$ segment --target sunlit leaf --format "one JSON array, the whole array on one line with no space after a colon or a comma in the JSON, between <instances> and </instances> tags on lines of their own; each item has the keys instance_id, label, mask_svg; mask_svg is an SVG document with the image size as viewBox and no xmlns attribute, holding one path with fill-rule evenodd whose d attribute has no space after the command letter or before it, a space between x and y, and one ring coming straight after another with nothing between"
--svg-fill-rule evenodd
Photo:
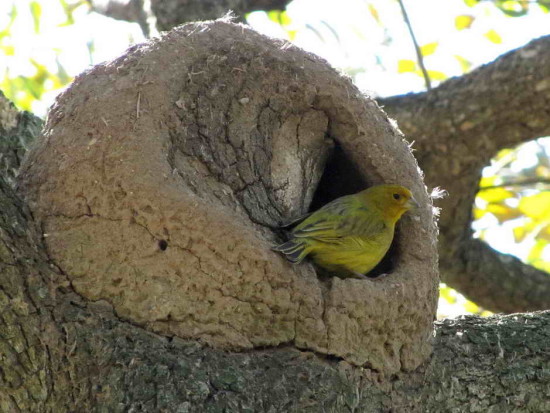
<instances>
[{"instance_id":1,"label":"sunlit leaf","mask_svg":"<svg viewBox=\"0 0 550 413\"><path fill-rule=\"evenodd\" d=\"M526 226L518 226L513 228L513 233L515 242L517 243L521 243L526 237L529 233L529 231L527 231Z\"/></svg>"},{"instance_id":2,"label":"sunlit leaf","mask_svg":"<svg viewBox=\"0 0 550 413\"><path fill-rule=\"evenodd\" d=\"M292 21L290 17L286 11L280 10L271 10L267 12L267 14L268 18L275 23L283 27L290 25Z\"/></svg>"},{"instance_id":3,"label":"sunlit leaf","mask_svg":"<svg viewBox=\"0 0 550 413\"><path fill-rule=\"evenodd\" d=\"M75 22L73 14L76 9L81 6L85 5L90 7L89 1L85 0L77 1L73 3L67 2L67 0L59 0L61 5L62 6L66 16L66 21L60 24L59 27L68 26L74 24Z\"/></svg>"},{"instance_id":4,"label":"sunlit leaf","mask_svg":"<svg viewBox=\"0 0 550 413\"><path fill-rule=\"evenodd\" d=\"M369 11L371 15L375 20L379 25L381 23L378 11L375 6L371 3L369 3L368 6Z\"/></svg>"},{"instance_id":5,"label":"sunlit leaf","mask_svg":"<svg viewBox=\"0 0 550 413\"><path fill-rule=\"evenodd\" d=\"M421 52L422 56L428 56L434 53L437 48L438 44L438 42L433 42L424 45L420 47Z\"/></svg>"},{"instance_id":6,"label":"sunlit leaf","mask_svg":"<svg viewBox=\"0 0 550 413\"><path fill-rule=\"evenodd\" d=\"M474 208L473 211L474 219L477 220L482 218L488 211L485 209L478 208Z\"/></svg>"},{"instance_id":7,"label":"sunlit leaf","mask_svg":"<svg viewBox=\"0 0 550 413\"><path fill-rule=\"evenodd\" d=\"M471 301L470 302L469 300L464 303L464 308L466 312L476 314L480 312L481 310L481 308Z\"/></svg>"},{"instance_id":8,"label":"sunlit leaf","mask_svg":"<svg viewBox=\"0 0 550 413\"><path fill-rule=\"evenodd\" d=\"M440 297L441 297L446 301L451 304L452 304L456 303L457 299L456 292L455 290L443 284L441 285L440 286Z\"/></svg>"},{"instance_id":9,"label":"sunlit leaf","mask_svg":"<svg viewBox=\"0 0 550 413\"><path fill-rule=\"evenodd\" d=\"M461 68L462 73L466 73L470 71L472 64L470 61L463 57L459 55L454 55L454 57L458 62Z\"/></svg>"},{"instance_id":10,"label":"sunlit leaf","mask_svg":"<svg viewBox=\"0 0 550 413\"><path fill-rule=\"evenodd\" d=\"M496 175L492 175L494 176L485 176L480 179L479 186L481 188L487 187L495 185L497 180L500 180L500 177Z\"/></svg>"},{"instance_id":11,"label":"sunlit leaf","mask_svg":"<svg viewBox=\"0 0 550 413\"><path fill-rule=\"evenodd\" d=\"M457 30L463 30L469 28L470 28L475 18L474 16L468 15L460 15L455 18L455 26Z\"/></svg>"},{"instance_id":12,"label":"sunlit leaf","mask_svg":"<svg viewBox=\"0 0 550 413\"><path fill-rule=\"evenodd\" d=\"M440 71L431 70L427 70L428 75L431 80L442 81L447 79L448 77L446 74Z\"/></svg>"},{"instance_id":13,"label":"sunlit leaf","mask_svg":"<svg viewBox=\"0 0 550 413\"><path fill-rule=\"evenodd\" d=\"M543 219L550 220L550 192L542 192L529 196L524 197L520 200L519 205L519 210L526 215L534 219L539 220Z\"/></svg>"},{"instance_id":14,"label":"sunlit leaf","mask_svg":"<svg viewBox=\"0 0 550 413\"><path fill-rule=\"evenodd\" d=\"M519 17L523 16L528 13L529 4L525 1L500 0L495 3L498 8L505 14L510 17Z\"/></svg>"},{"instance_id":15,"label":"sunlit leaf","mask_svg":"<svg viewBox=\"0 0 550 413\"><path fill-rule=\"evenodd\" d=\"M56 62L58 69L59 87L62 87L66 85L73 80L71 76L68 75L65 69L56 56Z\"/></svg>"},{"instance_id":16,"label":"sunlit leaf","mask_svg":"<svg viewBox=\"0 0 550 413\"><path fill-rule=\"evenodd\" d=\"M34 30L37 35L40 31L40 21L42 13L42 8L39 2L35 1L30 2L30 9L33 20L34 26Z\"/></svg>"},{"instance_id":17,"label":"sunlit leaf","mask_svg":"<svg viewBox=\"0 0 550 413\"><path fill-rule=\"evenodd\" d=\"M484 35L488 40L496 44L498 44L502 43L502 39L501 36L494 30L492 29L487 32Z\"/></svg>"},{"instance_id":18,"label":"sunlit leaf","mask_svg":"<svg viewBox=\"0 0 550 413\"><path fill-rule=\"evenodd\" d=\"M279 16L280 24L283 26L287 26L291 24L292 22L291 18L290 17L286 11L282 11Z\"/></svg>"},{"instance_id":19,"label":"sunlit leaf","mask_svg":"<svg viewBox=\"0 0 550 413\"><path fill-rule=\"evenodd\" d=\"M477 5L477 3L481 0L464 0L464 2L467 6L472 7L476 5Z\"/></svg>"},{"instance_id":20,"label":"sunlit leaf","mask_svg":"<svg viewBox=\"0 0 550 413\"><path fill-rule=\"evenodd\" d=\"M533 263L540 260L540 258L544 249L548 244L549 243L545 240L538 238L535 244L531 250L530 249L529 254L527 258L527 262L529 263Z\"/></svg>"},{"instance_id":21,"label":"sunlit leaf","mask_svg":"<svg viewBox=\"0 0 550 413\"><path fill-rule=\"evenodd\" d=\"M398 62L398 73L415 72L417 66L415 61L407 59L400 59Z\"/></svg>"},{"instance_id":22,"label":"sunlit leaf","mask_svg":"<svg viewBox=\"0 0 550 413\"><path fill-rule=\"evenodd\" d=\"M550 242L550 225L547 225L540 231L537 237L538 238L543 240L547 242Z\"/></svg>"},{"instance_id":23,"label":"sunlit leaf","mask_svg":"<svg viewBox=\"0 0 550 413\"><path fill-rule=\"evenodd\" d=\"M7 25L4 29L0 31L0 41L3 37L10 36L11 32L11 29L14 23L18 13L17 14L17 9L15 5L14 4L10 10L10 11L9 15L10 19L8 24Z\"/></svg>"},{"instance_id":24,"label":"sunlit leaf","mask_svg":"<svg viewBox=\"0 0 550 413\"><path fill-rule=\"evenodd\" d=\"M1 47L0 45L0 50L2 50L5 56L11 56L15 55L15 50L14 46L10 45L2 45Z\"/></svg>"},{"instance_id":25,"label":"sunlit leaf","mask_svg":"<svg viewBox=\"0 0 550 413\"><path fill-rule=\"evenodd\" d=\"M267 15L268 19L277 24L280 24L280 16L282 12L282 10L271 10L267 12Z\"/></svg>"},{"instance_id":26,"label":"sunlit leaf","mask_svg":"<svg viewBox=\"0 0 550 413\"><path fill-rule=\"evenodd\" d=\"M515 197L515 193L501 187L492 188L479 191L477 196L489 203L502 203L506 199L510 198Z\"/></svg>"},{"instance_id":27,"label":"sunlit leaf","mask_svg":"<svg viewBox=\"0 0 550 413\"><path fill-rule=\"evenodd\" d=\"M502 223L509 220L517 218L523 215L521 211L516 208L509 207L508 205L502 204L491 203L487 205L486 211L491 213L498 219L499 223Z\"/></svg>"},{"instance_id":28,"label":"sunlit leaf","mask_svg":"<svg viewBox=\"0 0 550 413\"><path fill-rule=\"evenodd\" d=\"M545 13L549 13L550 11L550 2L545 4L546 3L543 3L539 2L538 5L541 10Z\"/></svg>"}]
</instances>

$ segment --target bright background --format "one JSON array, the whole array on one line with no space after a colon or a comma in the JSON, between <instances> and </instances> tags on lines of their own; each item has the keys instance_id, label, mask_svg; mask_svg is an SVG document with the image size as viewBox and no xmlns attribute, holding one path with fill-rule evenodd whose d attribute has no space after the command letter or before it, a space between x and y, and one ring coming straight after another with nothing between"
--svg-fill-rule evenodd
<instances>
[{"instance_id":1,"label":"bright background","mask_svg":"<svg viewBox=\"0 0 550 413\"><path fill-rule=\"evenodd\" d=\"M44 117L53 100L74 77L92 65L118 56L131 44L145 40L138 24L117 21L90 11L88 4L85 0L1 0L0 5L0 89L19 107ZM284 38L307 50L324 57L330 64L350 76L361 90L373 96L388 96L425 90L425 81L419 66L414 46L397 0L296 0L288 5L287 11L255 12L247 16L248 23L258 31L269 36ZM403 0L433 87L450 76L460 76L512 49L522 46L534 38L550 34L550 1ZM550 160L550 138L541 138L518 147L501 151L484 171L474 209L476 220L473 225L475 236L482 238L494 248L513 255L543 270L550 271ZM439 317L451 317L466 313L489 314L442 283L439 310Z\"/></svg>"}]
</instances>

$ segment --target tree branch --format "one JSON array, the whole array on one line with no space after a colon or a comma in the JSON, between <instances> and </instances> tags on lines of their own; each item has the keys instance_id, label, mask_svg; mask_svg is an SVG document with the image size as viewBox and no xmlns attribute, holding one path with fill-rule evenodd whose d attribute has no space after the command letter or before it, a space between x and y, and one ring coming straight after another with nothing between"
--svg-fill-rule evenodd
<instances>
[{"instance_id":1,"label":"tree branch","mask_svg":"<svg viewBox=\"0 0 550 413\"><path fill-rule=\"evenodd\" d=\"M399 0L398 2L400 6L402 13L413 43L417 57L418 62L425 80L426 88L428 90L432 90L430 78L426 69L423 58L422 53L417 41L413 30L412 25L409 19L408 14L404 5L403 0Z\"/></svg>"},{"instance_id":2,"label":"tree branch","mask_svg":"<svg viewBox=\"0 0 550 413\"><path fill-rule=\"evenodd\" d=\"M479 248L479 242L472 242L471 213L482 169L499 150L550 134L550 35L533 41L524 47L511 52L465 76L451 79L432 91L379 100L389 115L396 119L408 139L415 142L415 154L424 173L427 185L431 187L441 186L451 194L441 201L442 212L440 222L440 267L443 279L476 300L482 306L494 311L525 311L550 308L550 294L533 294L533 287L547 293L550 289L550 276L527 265L514 263L515 272L510 271L508 257L489 248ZM497 274L507 274L505 285ZM499 299L491 298L494 293Z\"/></svg>"},{"instance_id":3,"label":"tree branch","mask_svg":"<svg viewBox=\"0 0 550 413\"><path fill-rule=\"evenodd\" d=\"M147 20L147 14L144 8L144 0L87 0L92 10L98 13L114 19L138 23L145 37L149 37L150 33L150 29Z\"/></svg>"},{"instance_id":4,"label":"tree branch","mask_svg":"<svg viewBox=\"0 0 550 413\"><path fill-rule=\"evenodd\" d=\"M259 10L273 10L275 9L284 10L289 2L289 0L151 0L151 7L153 12L157 19L157 28L163 31L168 30L176 26L187 22L198 21L211 20L223 17L230 11L234 12L239 19L243 20L245 14Z\"/></svg>"},{"instance_id":5,"label":"tree branch","mask_svg":"<svg viewBox=\"0 0 550 413\"><path fill-rule=\"evenodd\" d=\"M539 184L550 185L550 179L542 177L523 179L516 181L509 181L494 185L488 185L479 188L479 192L492 189L519 186L533 187Z\"/></svg>"},{"instance_id":6,"label":"tree branch","mask_svg":"<svg viewBox=\"0 0 550 413\"><path fill-rule=\"evenodd\" d=\"M30 144L39 133L43 125L42 120L28 112L24 111L18 111L13 104L6 99L1 90L0 93L0 173L9 184L13 185L24 155Z\"/></svg>"}]
</instances>

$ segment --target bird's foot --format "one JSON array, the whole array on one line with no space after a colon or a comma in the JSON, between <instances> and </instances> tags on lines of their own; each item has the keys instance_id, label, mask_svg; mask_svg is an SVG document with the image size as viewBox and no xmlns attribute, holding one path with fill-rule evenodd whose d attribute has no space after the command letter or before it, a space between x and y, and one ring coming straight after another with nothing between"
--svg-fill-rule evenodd
<instances>
[{"instance_id":1,"label":"bird's foot","mask_svg":"<svg viewBox=\"0 0 550 413\"><path fill-rule=\"evenodd\" d=\"M372 278L370 279L374 281L382 279L388 276L390 274L388 273L383 273L381 274L380 274L374 278Z\"/></svg>"},{"instance_id":2,"label":"bird's foot","mask_svg":"<svg viewBox=\"0 0 550 413\"><path fill-rule=\"evenodd\" d=\"M361 273L357 272L354 271L353 273L356 278L368 280L372 280L372 279Z\"/></svg>"}]
</instances>

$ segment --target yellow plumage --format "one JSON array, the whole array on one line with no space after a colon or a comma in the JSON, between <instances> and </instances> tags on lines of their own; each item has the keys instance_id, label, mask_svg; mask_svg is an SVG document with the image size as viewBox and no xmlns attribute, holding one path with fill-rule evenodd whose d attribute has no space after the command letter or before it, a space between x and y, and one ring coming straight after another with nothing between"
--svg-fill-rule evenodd
<instances>
[{"instance_id":1,"label":"yellow plumage","mask_svg":"<svg viewBox=\"0 0 550 413\"><path fill-rule=\"evenodd\" d=\"M310 256L317 265L339 276L346 277L353 276L362 278L380 262L387 252L393 240L395 225L404 212L418 205L407 188L396 185L378 185L355 194L341 197L331 202L308 216L292 230L290 240L273 249L282 252L288 260L294 263L300 263L306 256Z\"/></svg>"}]
</instances>

